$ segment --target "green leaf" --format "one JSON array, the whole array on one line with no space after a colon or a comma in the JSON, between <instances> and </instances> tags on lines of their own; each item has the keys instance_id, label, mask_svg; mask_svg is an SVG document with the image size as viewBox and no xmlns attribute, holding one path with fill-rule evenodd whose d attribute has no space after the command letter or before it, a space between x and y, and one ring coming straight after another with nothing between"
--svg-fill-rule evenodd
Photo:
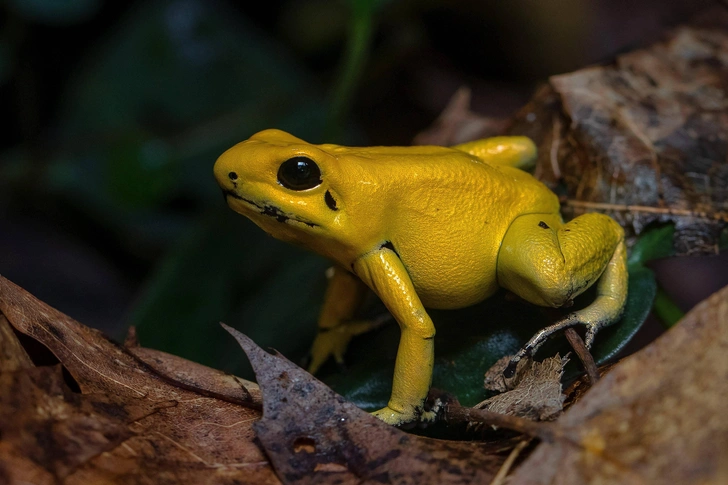
<instances>
[{"instance_id":1,"label":"green leaf","mask_svg":"<svg viewBox=\"0 0 728 485\"><path fill-rule=\"evenodd\" d=\"M662 288L658 288L654 304L654 312L666 328L670 328L683 318L685 314Z\"/></svg>"},{"instance_id":2,"label":"green leaf","mask_svg":"<svg viewBox=\"0 0 728 485\"><path fill-rule=\"evenodd\" d=\"M514 353L537 331L552 322L538 307L517 302L507 302L502 293L482 303L462 310L429 312L437 329L435 340L436 357L432 386L455 394L464 405L473 405L488 397L483 388L483 377L486 370L502 356ZM388 400L399 336L397 325L391 325L355 339L347 355L348 370L340 371L330 364L324 370L330 372L322 377L331 387L361 407L371 410L385 406ZM641 266L630 272L628 298L624 313L619 322L599 332L593 351L596 359L601 363L615 356L639 329L649 313L655 293L656 285L653 272ZM562 337L558 336L543 346L536 358L540 358L560 352L562 356L570 350ZM594 299L593 290L577 299L576 306L584 306Z\"/></svg>"},{"instance_id":3,"label":"green leaf","mask_svg":"<svg viewBox=\"0 0 728 485\"><path fill-rule=\"evenodd\" d=\"M628 261L629 265L643 264L651 260L673 256L675 253L673 245L673 239L675 228L673 224L669 224L661 226L650 228L643 233L632 248Z\"/></svg>"}]
</instances>

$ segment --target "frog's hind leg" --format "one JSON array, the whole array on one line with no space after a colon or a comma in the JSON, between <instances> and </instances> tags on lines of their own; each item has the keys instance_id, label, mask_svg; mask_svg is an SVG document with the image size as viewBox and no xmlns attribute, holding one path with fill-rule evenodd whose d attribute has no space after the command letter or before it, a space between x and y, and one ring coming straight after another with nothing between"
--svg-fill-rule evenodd
<instances>
[{"instance_id":1,"label":"frog's hind leg","mask_svg":"<svg viewBox=\"0 0 728 485\"><path fill-rule=\"evenodd\" d=\"M532 140L527 137L521 136L499 136L472 141L451 147L466 152L494 165L503 165L510 166L524 170L529 169L535 165L537 150L535 145Z\"/></svg>"},{"instance_id":2,"label":"frog's hind leg","mask_svg":"<svg viewBox=\"0 0 728 485\"><path fill-rule=\"evenodd\" d=\"M572 300L596 282L597 295L593 303L583 309L573 312L562 320L538 332L512 359L504 375L512 376L519 360L535 352L538 347L554 333L578 325L586 325L586 346L590 347L598 330L616 321L622 313L627 294L627 276L626 253L623 230L613 219L601 214L585 214L564 225L557 214L532 214L518 217L509 228L504 238L498 258L498 280L500 285L532 303L543 306L554 307L568 306Z\"/></svg>"}]
</instances>

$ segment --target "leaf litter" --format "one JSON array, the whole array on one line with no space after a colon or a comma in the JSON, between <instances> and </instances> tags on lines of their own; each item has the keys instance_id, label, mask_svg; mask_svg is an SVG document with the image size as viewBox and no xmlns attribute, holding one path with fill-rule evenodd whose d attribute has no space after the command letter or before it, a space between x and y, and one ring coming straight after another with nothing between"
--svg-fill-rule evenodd
<instances>
[{"instance_id":1,"label":"leaf litter","mask_svg":"<svg viewBox=\"0 0 728 485\"><path fill-rule=\"evenodd\" d=\"M4 364L0 389L0 446L5 452L0 454L0 469L10 476L8 483L116 483L230 483L271 484L279 482L263 452L254 441L253 422L260 417L260 400L255 398L257 385L240 380L231 383L221 372L175 358L176 370L164 354L124 348L110 341L99 332L84 326L43 303L0 276L0 311L15 329L41 343L56 356L81 392L74 392L66 383L60 367L28 367L28 363L6 372L12 364ZM11 360L3 355L3 362L22 359L18 350ZM207 382L200 392L194 389L195 382ZM14 337L13 332L3 332L4 337ZM4 352L12 346L3 342ZM154 367L167 369L163 374Z\"/></svg>"},{"instance_id":2,"label":"leaf litter","mask_svg":"<svg viewBox=\"0 0 728 485\"><path fill-rule=\"evenodd\" d=\"M477 483L503 479L528 440L505 443L451 442L410 435L382 423L348 403L292 363L263 352L239 334L263 387L137 344L122 347L42 303L8 281L0 278L0 453L0 483L280 483ZM718 232L725 226L728 195L728 105L725 101L728 65L728 33L712 26L678 28L661 43L618 57L615 63L554 77L511 122L505 133L530 135L540 147L536 175L553 187L564 184L564 211L604 210L637 235L652 222L675 222L675 246L679 254L714 251ZM728 418L723 411L728 395L728 288L696 307L679 325L645 349L615 366L555 422L541 423L510 417L503 422L543 441L510 478L510 483L728 483ZM460 143L469 133L501 131L502 124L467 113L467 92L461 92L441 121L445 128L442 143ZM35 366L9 325L47 347L63 366ZM488 416L488 411L462 407L465 416ZM712 20L728 25L723 11Z\"/></svg>"},{"instance_id":3,"label":"leaf litter","mask_svg":"<svg viewBox=\"0 0 728 485\"><path fill-rule=\"evenodd\" d=\"M17 343L12 329L0 330L3 346L0 382L0 476L9 483L28 481L35 483L178 483L182 482L237 483L299 483L480 483L489 481L501 467L514 444L446 441L411 435L383 423L352 405L300 368L282 358L262 351L241 334L235 334L253 361L263 399L263 419L248 401L254 392L232 394L221 400L172 385L173 370L161 377L125 349L45 305L6 280L0 278L0 310L15 329L33 337L53 351L73 379L71 387L60 366L36 367ZM728 389L722 384L728 380L728 291L727 287L691 311L684 321L646 348L618 364L556 422L532 423L523 432L543 441L517 470L509 483L663 483L670 478L680 483L718 483L728 475L724 457L728 455L728 416L724 412ZM215 378L194 378L184 382L209 382L207 393L218 392ZM195 364L188 373L217 372ZM474 416L486 411L470 409Z\"/></svg>"}]
</instances>

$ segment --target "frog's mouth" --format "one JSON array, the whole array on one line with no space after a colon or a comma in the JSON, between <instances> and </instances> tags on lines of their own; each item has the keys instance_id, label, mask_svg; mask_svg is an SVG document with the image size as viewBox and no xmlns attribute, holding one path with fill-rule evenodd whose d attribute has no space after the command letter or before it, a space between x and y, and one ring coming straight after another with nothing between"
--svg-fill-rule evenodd
<instances>
[{"instance_id":1,"label":"frog's mouth","mask_svg":"<svg viewBox=\"0 0 728 485\"><path fill-rule=\"evenodd\" d=\"M237 200L241 201L260 214L276 219L279 223L289 223L289 221L304 224L309 227L318 227L318 224L314 223L286 213L279 208L275 206L267 204L263 205L259 204L254 201L245 198L236 193L232 190L223 190L223 194L227 202L227 197L231 197Z\"/></svg>"}]
</instances>

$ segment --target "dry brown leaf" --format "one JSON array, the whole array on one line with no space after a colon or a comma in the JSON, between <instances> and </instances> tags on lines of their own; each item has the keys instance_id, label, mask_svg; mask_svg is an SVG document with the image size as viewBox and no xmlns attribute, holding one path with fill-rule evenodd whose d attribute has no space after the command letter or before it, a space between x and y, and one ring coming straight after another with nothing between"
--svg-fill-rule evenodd
<instances>
[{"instance_id":1,"label":"dry brown leaf","mask_svg":"<svg viewBox=\"0 0 728 485\"><path fill-rule=\"evenodd\" d=\"M614 483L625 484L721 484L728 483L728 415L725 411L728 398L728 286L695 307L678 325L639 352L623 360L596 384L556 422L561 430L561 438L551 443L542 443L516 472L509 483L513 485Z\"/></svg>"},{"instance_id":2,"label":"dry brown leaf","mask_svg":"<svg viewBox=\"0 0 728 485\"><path fill-rule=\"evenodd\" d=\"M440 145L449 146L459 144L468 141L497 135L507 126L508 120L486 117L470 111L471 91L466 87L461 87L452 97L446 107L435 122L426 130L416 135L413 141L413 145Z\"/></svg>"},{"instance_id":3,"label":"dry brown leaf","mask_svg":"<svg viewBox=\"0 0 728 485\"><path fill-rule=\"evenodd\" d=\"M728 14L718 10L713 27L682 27L671 33L665 41L618 57L613 65L593 67L554 77L515 118L507 133L531 136L540 148L536 175L551 185L561 178L569 192L563 212L577 215L586 211L601 211L610 214L637 234L653 221L673 221L676 225L675 247L678 253L716 252L719 234L728 222L728 53Z\"/></svg>"},{"instance_id":4,"label":"dry brown leaf","mask_svg":"<svg viewBox=\"0 0 728 485\"><path fill-rule=\"evenodd\" d=\"M250 360L264 396L264 416L255 426L259 438L283 483L300 484L318 483L323 484L391 483L424 485L433 484L448 484L489 483L507 457L497 453L498 449L482 443L435 440L408 434L382 422L348 402L302 369L279 355L271 355L258 347L247 337L226 325L227 330L237 339Z\"/></svg>"},{"instance_id":5,"label":"dry brown leaf","mask_svg":"<svg viewBox=\"0 0 728 485\"><path fill-rule=\"evenodd\" d=\"M502 393L514 389L522 378L529 372L533 364L533 360L529 357L521 359L517 364L516 371L512 377L508 378L504 377L504 372L512 359L513 355L505 355L496 361L484 374L484 389L495 392Z\"/></svg>"},{"instance_id":6,"label":"dry brown leaf","mask_svg":"<svg viewBox=\"0 0 728 485\"><path fill-rule=\"evenodd\" d=\"M169 380L173 385L191 390L197 393L224 400L258 410L262 410L262 397L257 384L185 359L154 349L135 346L125 348L129 352L151 368L158 375Z\"/></svg>"},{"instance_id":7,"label":"dry brown leaf","mask_svg":"<svg viewBox=\"0 0 728 485\"><path fill-rule=\"evenodd\" d=\"M263 452L254 442L253 424L259 417L260 399L255 397L256 388L241 380L224 380L219 372L169 356L137 348L130 351L111 342L99 332L86 327L39 301L9 281L0 277L0 311L18 331L30 336L50 349L75 380L81 392L73 392L65 384L58 367L27 368L27 362L3 373L0 379L0 483L150 483L272 484L279 482ZM2 331L3 359L24 362L17 351L12 352L12 358L5 358L6 342L13 332ZM193 387L203 382L200 391Z\"/></svg>"},{"instance_id":8,"label":"dry brown leaf","mask_svg":"<svg viewBox=\"0 0 728 485\"><path fill-rule=\"evenodd\" d=\"M537 421L552 420L559 416L562 410L565 397L562 393L561 379L564 366L569 361L568 357L561 358L558 354L545 359L541 362L529 361L530 365L527 369L516 373L517 379L512 389L494 396L474 406L477 409L484 409L502 414L518 416ZM499 366L497 362L495 366L501 373L506 366ZM499 361L510 360L510 355Z\"/></svg>"},{"instance_id":9,"label":"dry brown leaf","mask_svg":"<svg viewBox=\"0 0 728 485\"><path fill-rule=\"evenodd\" d=\"M34 366L30 358L16 337L10 324L4 316L0 313L0 372L10 372L18 370L31 368Z\"/></svg>"},{"instance_id":10,"label":"dry brown leaf","mask_svg":"<svg viewBox=\"0 0 728 485\"><path fill-rule=\"evenodd\" d=\"M103 404L91 399L83 399L69 389L64 382L60 366L34 368L0 373L0 425L2 457L0 479L4 474L7 479L1 483L53 483L64 480L78 473L85 463L104 453L112 451L134 435L127 424L95 412L96 405Z\"/></svg>"}]
</instances>

